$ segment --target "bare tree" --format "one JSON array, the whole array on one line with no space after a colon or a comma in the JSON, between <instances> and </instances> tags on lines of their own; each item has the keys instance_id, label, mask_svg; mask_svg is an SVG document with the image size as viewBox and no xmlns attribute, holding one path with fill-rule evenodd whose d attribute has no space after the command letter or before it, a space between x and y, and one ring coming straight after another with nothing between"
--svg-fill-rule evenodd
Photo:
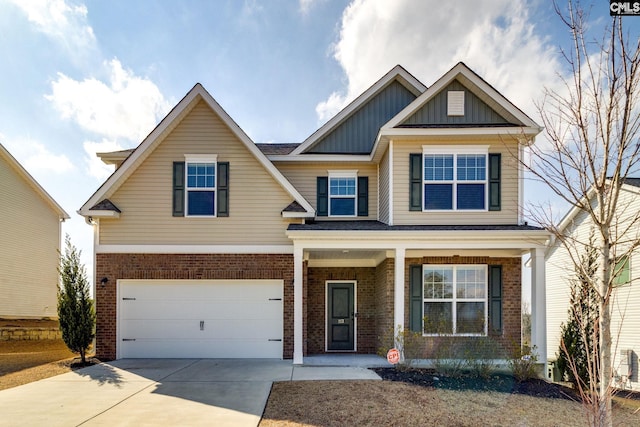
<instances>
[{"instance_id":1,"label":"bare tree","mask_svg":"<svg viewBox=\"0 0 640 427\"><path fill-rule=\"evenodd\" d=\"M560 88L545 88L543 99L537 106L545 128L548 143L530 147L528 162L522 164L533 177L547 185L555 194L582 213L595 230L596 236L597 272L589 280L597 295L598 307L598 342L597 366L600 380L595 390L597 411L591 423L597 425L611 426L612 365L611 302L616 286L616 263L628 257L640 244L638 232L640 216L639 212L628 212L621 200L622 183L638 173L640 162L640 105L638 101L640 77L640 38L629 34L621 17L612 17L602 36L597 39L591 37L588 11L577 1L568 0L566 8L556 7L556 11L571 36L571 48L561 51L569 74L559 73ZM568 271L582 271L580 256L589 245L588 237L561 229L548 205L539 204L527 207L527 217L549 229L569 254L573 265L567 267Z\"/></svg>"}]
</instances>

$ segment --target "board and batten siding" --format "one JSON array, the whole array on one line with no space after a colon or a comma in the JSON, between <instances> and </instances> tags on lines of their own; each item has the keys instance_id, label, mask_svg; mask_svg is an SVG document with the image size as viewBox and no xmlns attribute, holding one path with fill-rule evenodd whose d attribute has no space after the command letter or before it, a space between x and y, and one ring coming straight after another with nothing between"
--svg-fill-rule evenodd
<instances>
[{"instance_id":1,"label":"board and batten siding","mask_svg":"<svg viewBox=\"0 0 640 427\"><path fill-rule=\"evenodd\" d=\"M389 150L387 150L381 159L379 165L379 203L379 221L380 221L388 225L390 220L389 215L389 200L390 196L389 191Z\"/></svg>"},{"instance_id":2,"label":"board and batten siding","mask_svg":"<svg viewBox=\"0 0 640 427\"><path fill-rule=\"evenodd\" d=\"M276 166L280 171L315 209L317 208L317 177L322 176L328 176L328 170L357 171L357 177L367 176L369 178L368 205L368 217L353 217L358 220L369 219L373 220L377 219L378 201L378 188L377 165L370 163L351 163L315 162L311 163L303 162L275 162Z\"/></svg>"},{"instance_id":3,"label":"board and batten siding","mask_svg":"<svg viewBox=\"0 0 640 427\"><path fill-rule=\"evenodd\" d=\"M517 142L511 143L499 140L484 140L476 142L463 141L446 141L430 140L428 141L394 141L393 146L393 225L412 225L417 224L440 225L452 225L475 224L492 225L517 224L519 201L518 195L519 185L517 160L513 158L512 153L517 153ZM489 153L501 153L501 211L474 212L453 211L439 212L409 211L409 164L410 154L415 153L421 154L423 145L450 145L456 148L463 146L484 145L489 145Z\"/></svg>"},{"instance_id":4,"label":"board and batten siding","mask_svg":"<svg viewBox=\"0 0 640 427\"><path fill-rule=\"evenodd\" d=\"M640 384L638 376L638 357L640 353L640 345L637 332L640 328L640 311L636 309L640 304L640 256L633 254L630 259L630 271L631 283L618 287L613 294L611 306L612 319L611 324L613 366L614 374L621 374L624 370L621 361L620 353L624 350L632 350L634 354L632 368L635 372L625 386L640 391ZM561 324L567 320L570 300L570 280L576 276L572 261L566 248L557 244L547 253L546 266L547 326L547 358L554 361L559 353ZM586 213L582 212L577 215L567 231L575 235L577 239L588 242L592 222ZM632 212L634 214L640 210L640 195L634 192L622 191L618 207L622 207L622 211Z\"/></svg>"},{"instance_id":5,"label":"board and batten siding","mask_svg":"<svg viewBox=\"0 0 640 427\"><path fill-rule=\"evenodd\" d=\"M294 200L215 113L202 100L193 109L159 145L109 199L123 211L118 219L100 219L100 244L187 244L232 245L274 245L291 244L285 233L290 220L282 219L281 211ZM185 154L216 154L219 162L229 162L229 217L206 218L200 217L172 217L172 162L185 160Z\"/></svg>"},{"instance_id":6,"label":"board and batten siding","mask_svg":"<svg viewBox=\"0 0 640 427\"><path fill-rule=\"evenodd\" d=\"M0 317L17 318L57 318L57 294L60 239L60 220L59 215L10 164L0 156Z\"/></svg>"}]
</instances>

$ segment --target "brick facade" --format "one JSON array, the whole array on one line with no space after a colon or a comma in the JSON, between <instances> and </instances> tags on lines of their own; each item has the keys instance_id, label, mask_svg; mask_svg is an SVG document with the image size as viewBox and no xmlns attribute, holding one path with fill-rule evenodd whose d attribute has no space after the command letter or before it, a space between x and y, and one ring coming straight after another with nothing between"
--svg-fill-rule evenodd
<instances>
[{"instance_id":1,"label":"brick facade","mask_svg":"<svg viewBox=\"0 0 640 427\"><path fill-rule=\"evenodd\" d=\"M284 281L283 358L293 358L293 280L294 268L292 255L255 254L96 254L96 267L97 357L103 360L113 360L116 356L116 284L118 279L171 279L180 280L235 279L241 280L278 279ZM382 339L389 336L393 329L394 312L394 259L386 259L376 267L363 268L339 267L309 267L306 261L303 266L303 355L325 353L326 313L326 282L330 280L356 281L358 319L357 324L357 353L374 354L383 345ZM405 264L405 328L408 328L409 304L409 266L427 264L474 264L503 265L503 330L500 336L491 337L505 350L521 344L521 258L459 257L425 257L421 258L407 258ZM442 339L424 336L424 358L432 357ZM473 342L474 338L451 337L447 340L458 343ZM99 281L105 276L109 282L103 286Z\"/></svg>"},{"instance_id":2,"label":"brick facade","mask_svg":"<svg viewBox=\"0 0 640 427\"><path fill-rule=\"evenodd\" d=\"M254 279L278 279L284 282L284 291L283 309L284 313L283 358L293 358L293 255L261 254L105 254L97 253L96 258L96 312L97 316L96 335L96 356L102 360L112 360L116 358L116 284L119 279L165 279L188 280L225 279L247 280ZM105 286L100 284L100 280L105 277L109 279Z\"/></svg>"}]
</instances>

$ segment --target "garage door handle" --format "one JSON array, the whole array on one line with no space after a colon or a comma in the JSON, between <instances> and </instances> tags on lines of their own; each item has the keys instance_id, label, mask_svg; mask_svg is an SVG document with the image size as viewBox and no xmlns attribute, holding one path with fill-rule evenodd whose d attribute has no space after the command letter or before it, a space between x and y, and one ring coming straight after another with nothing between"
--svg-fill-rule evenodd
<instances>
[{"instance_id":1,"label":"garage door handle","mask_svg":"<svg viewBox=\"0 0 640 427\"><path fill-rule=\"evenodd\" d=\"M122 341L136 341L136 339L133 339L123 338Z\"/></svg>"},{"instance_id":2,"label":"garage door handle","mask_svg":"<svg viewBox=\"0 0 640 427\"><path fill-rule=\"evenodd\" d=\"M281 339L268 339L269 342L280 342L283 340Z\"/></svg>"},{"instance_id":3,"label":"garage door handle","mask_svg":"<svg viewBox=\"0 0 640 427\"><path fill-rule=\"evenodd\" d=\"M132 300L136 300L136 298L131 298L123 297L122 299L125 301Z\"/></svg>"},{"instance_id":4,"label":"garage door handle","mask_svg":"<svg viewBox=\"0 0 640 427\"><path fill-rule=\"evenodd\" d=\"M269 298L269 301L282 301L282 298Z\"/></svg>"}]
</instances>

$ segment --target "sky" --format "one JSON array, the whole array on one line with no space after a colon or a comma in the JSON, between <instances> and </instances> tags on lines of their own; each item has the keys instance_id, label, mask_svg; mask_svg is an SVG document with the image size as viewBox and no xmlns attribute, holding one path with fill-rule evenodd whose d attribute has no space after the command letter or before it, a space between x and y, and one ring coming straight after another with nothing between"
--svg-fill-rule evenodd
<instances>
[{"instance_id":1,"label":"sky","mask_svg":"<svg viewBox=\"0 0 640 427\"><path fill-rule=\"evenodd\" d=\"M195 84L200 82L255 143L300 143L348 103L398 63L428 86L461 60L540 124L535 103L541 99L543 87L554 87L564 70L559 48L567 45L569 34L555 13L551 1L485 0L454 1L428 0L138 0L0 0L0 142L71 216L62 226L82 255L89 277L93 280L93 231L76 212L114 170L100 161L94 153L135 147ZM594 28L609 21L608 1L595 1L589 18ZM638 34L640 17L625 17L625 22ZM525 183L525 198L544 193Z\"/></svg>"}]
</instances>

